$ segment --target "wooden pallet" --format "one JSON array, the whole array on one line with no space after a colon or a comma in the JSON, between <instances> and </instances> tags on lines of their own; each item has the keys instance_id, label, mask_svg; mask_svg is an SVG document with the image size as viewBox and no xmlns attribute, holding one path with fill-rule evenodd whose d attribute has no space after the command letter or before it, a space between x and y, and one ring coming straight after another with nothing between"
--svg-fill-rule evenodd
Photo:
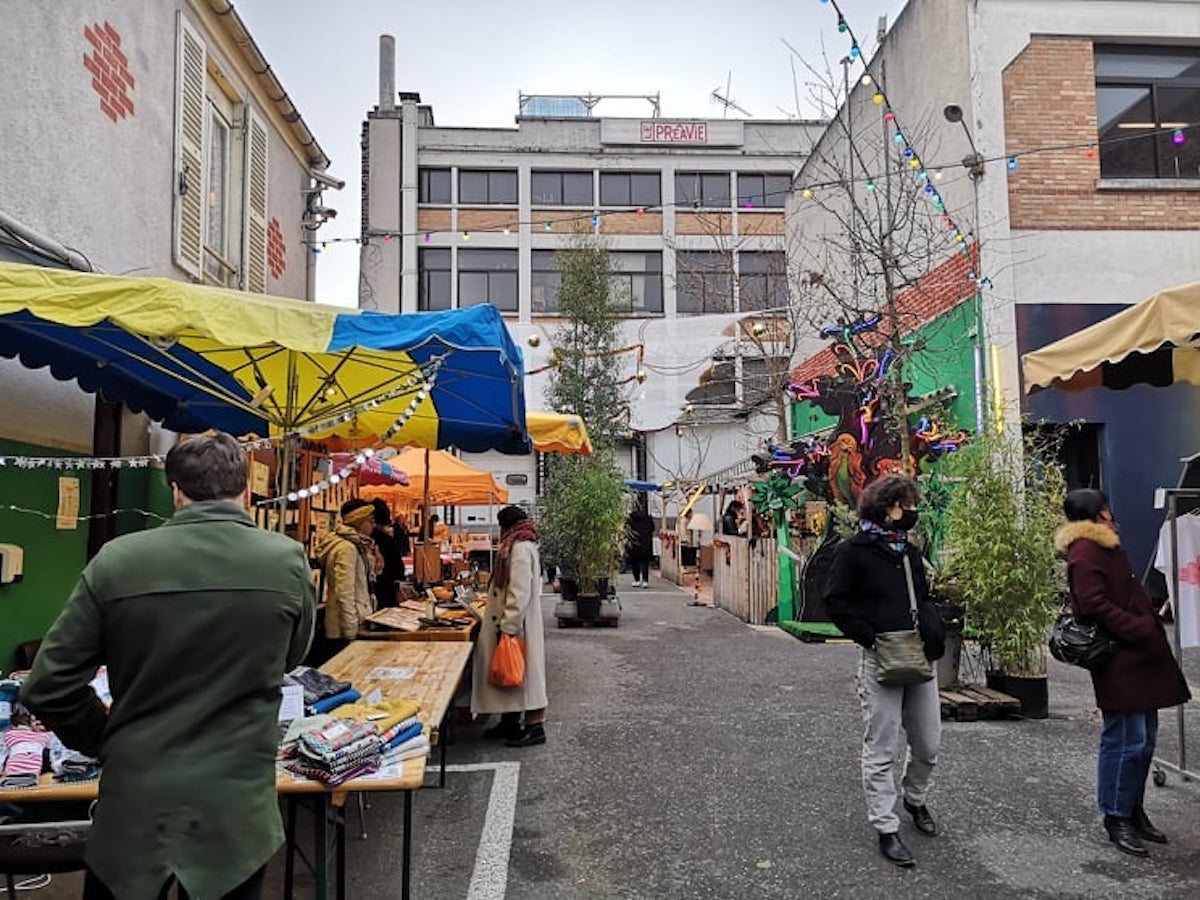
<instances>
[{"instance_id":1,"label":"wooden pallet","mask_svg":"<svg viewBox=\"0 0 1200 900\"><path fill-rule=\"evenodd\" d=\"M972 684L939 691L942 719L948 718L964 722L985 719L999 719L1019 716L1021 705L1018 699L985 686Z\"/></svg>"}]
</instances>

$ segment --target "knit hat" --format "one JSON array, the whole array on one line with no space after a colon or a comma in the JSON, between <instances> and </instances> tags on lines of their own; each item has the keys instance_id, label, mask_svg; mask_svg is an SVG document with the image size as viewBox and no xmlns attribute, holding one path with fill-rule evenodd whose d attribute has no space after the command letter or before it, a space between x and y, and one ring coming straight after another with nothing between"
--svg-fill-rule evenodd
<instances>
[{"instance_id":1,"label":"knit hat","mask_svg":"<svg viewBox=\"0 0 1200 900\"><path fill-rule=\"evenodd\" d=\"M351 528L355 528L367 520L373 518L375 508L365 500L350 500L342 507L340 515L342 522Z\"/></svg>"}]
</instances>

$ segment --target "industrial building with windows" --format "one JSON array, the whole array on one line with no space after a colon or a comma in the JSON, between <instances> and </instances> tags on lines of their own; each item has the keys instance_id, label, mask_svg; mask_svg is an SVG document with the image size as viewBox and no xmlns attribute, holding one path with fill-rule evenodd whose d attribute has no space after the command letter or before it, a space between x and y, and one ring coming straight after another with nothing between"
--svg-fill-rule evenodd
<instances>
[{"instance_id":1,"label":"industrial building with windows","mask_svg":"<svg viewBox=\"0 0 1200 900\"><path fill-rule=\"evenodd\" d=\"M777 407L758 392L743 390L746 374L786 367L786 333L778 343L746 340L746 319L785 313L788 299L784 212L793 177L823 126L815 122L663 118L656 94L643 97L645 118L598 116L613 97L521 97L514 128L437 126L432 109L413 93L397 93L389 80L393 69L384 37L379 106L368 113L363 132L363 198L360 307L388 312L454 309L482 303L495 304L526 351L526 368L541 369L552 352L559 278L554 255L581 230L602 236L610 251L619 299L627 305L624 332L631 359L648 377L630 387L630 430L635 437L626 464L631 475L654 480L695 477L747 458L777 431ZM527 378L528 407L544 408L545 374ZM524 460L474 460L498 472L524 472ZM517 500L533 500L532 470L527 497L515 490Z\"/></svg>"}]
</instances>

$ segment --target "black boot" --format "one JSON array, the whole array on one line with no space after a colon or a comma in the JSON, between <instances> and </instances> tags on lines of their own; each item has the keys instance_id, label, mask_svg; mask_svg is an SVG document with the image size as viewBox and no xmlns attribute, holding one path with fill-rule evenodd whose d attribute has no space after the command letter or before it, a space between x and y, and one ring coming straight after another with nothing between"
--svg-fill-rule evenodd
<instances>
[{"instance_id":1,"label":"black boot","mask_svg":"<svg viewBox=\"0 0 1200 900\"><path fill-rule=\"evenodd\" d=\"M904 799L903 804L904 809L912 816L914 824L918 831L928 836L934 836L939 832L935 821L927 806L923 805L919 806L913 805Z\"/></svg>"},{"instance_id":2,"label":"black boot","mask_svg":"<svg viewBox=\"0 0 1200 900\"><path fill-rule=\"evenodd\" d=\"M538 723L531 725L525 727L520 735L509 740L505 743L509 747L526 747L544 744L547 741L543 724Z\"/></svg>"},{"instance_id":3,"label":"black boot","mask_svg":"<svg viewBox=\"0 0 1200 900\"><path fill-rule=\"evenodd\" d=\"M519 713L504 713L497 724L485 729L481 735L486 739L494 739L511 740L520 736L522 732Z\"/></svg>"},{"instance_id":4,"label":"black boot","mask_svg":"<svg viewBox=\"0 0 1200 900\"><path fill-rule=\"evenodd\" d=\"M1141 805L1135 805L1132 811L1131 821L1134 829L1138 836L1145 840L1162 844L1168 843L1168 837L1152 824Z\"/></svg>"},{"instance_id":5,"label":"black boot","mask_svg":"<svg viewBox=\"0 0 1200 900\"><path fill-rule=\"evenodd\" d=\"M915 859L902 842L897 832L879 834L879 842L880 850L884 857L897 866L907 868L915 866Z\"/></svg>"},{"instance_id":6,"label":"black boot","mask_svg":"<svg viewBox=\"0 0 1200 900\"><path fill-rule=\"evenodd\" d=\"M1149 853L1135 830L1131 819L1117 816L1105 815L1104 824L1110 840L1124 853L1140 857L1148 857Z\"/></svg>"}]
</instances>

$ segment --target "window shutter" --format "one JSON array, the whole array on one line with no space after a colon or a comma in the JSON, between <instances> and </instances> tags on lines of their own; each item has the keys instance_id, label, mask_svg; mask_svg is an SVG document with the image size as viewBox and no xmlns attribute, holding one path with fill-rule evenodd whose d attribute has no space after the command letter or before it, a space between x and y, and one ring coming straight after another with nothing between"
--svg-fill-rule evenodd
<instances>
[{"instance_id":1,"label":"window shutter","mask_svg":"<svg viewBox=\"0 0 1200 900\"><path fill-rule=\"evenodd\" d=\"M206 74L206 47L200 35L180 14L178 19L179 31L178 38L176 128L176 187L174 217L174 258L177 265L198 281L201 277L203 260L205 172L204 157L206 121L205 96Z\"/></svg>"},{"instance_id":2,"label":"window shutter","mask_svg":"<svg viewBox=\"0 0 1200 900\"><path fill-rule=\"evenodd\" d=\"M245 286L247 290L261 293L266 291L267 198L268 188L268 132L262 120L247 107L246 176L246 239L244 243L246 257L244 269L246 276Z\"/></svg>"}]
</instances>

